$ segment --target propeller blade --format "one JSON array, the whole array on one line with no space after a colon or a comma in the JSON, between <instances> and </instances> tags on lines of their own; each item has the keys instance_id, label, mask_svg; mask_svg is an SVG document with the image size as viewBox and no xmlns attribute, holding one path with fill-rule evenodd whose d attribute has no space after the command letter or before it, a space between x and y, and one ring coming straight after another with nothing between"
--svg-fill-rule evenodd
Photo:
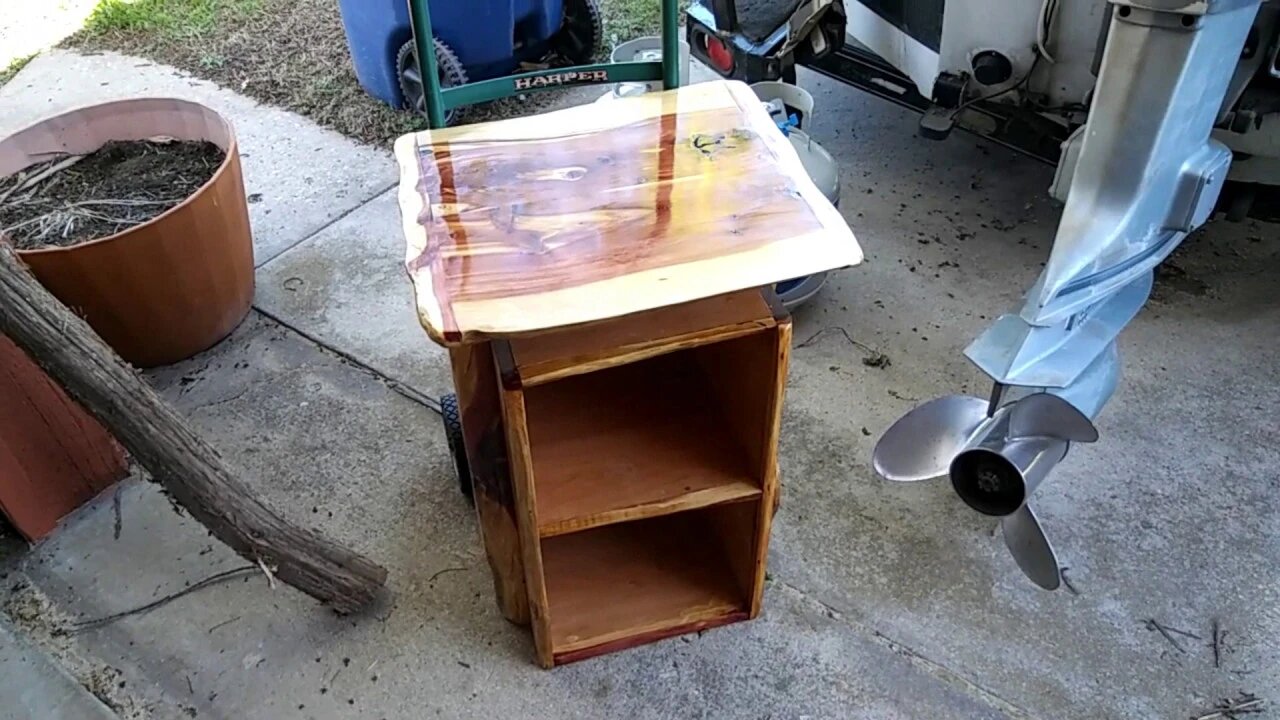
<instances>
[{"instance_id":1,"label":"propeller blade","mask_svg":"<svg viewBox=\"0 0 1280 720\"><path fill-rule=\"evenodd\" d=\"M1066 441L1090 443L1097 441L1099 434L1092 422L1072 404L1056 395L1045 393L1037 393L1021 399L1011 405L1008 437L1012 439L1030 437L1050 437Z\"/></svg>"},{"instance_id":2,"label":"propeller blade","mask_svg":"<svg viewBox=\"0 0 1280 720\"><path fill-rule=\"evenodd\" d=\"M1024 504L1021 508L1012 514L1002 518L1001 525L1005 543L1019 567L1029 579L1039 586L1047 590L1055 590L1060 586L1061 574L1055 553L1038 520L1029 505Z\"/></svg>"},{"instance_id":3,"label":"propeller blade","mask_svg":"<svg viewBox=\"0 0 1280 720\"><path fill-rule=\"evenodd\" d=\"M873 452L873 464L876 471L887 480L902 482L918 481L939 477L947 473L952 460L969 442L978 428L987 418L988 401L971 396L953 395L935 399L916 407L900 418L881 436Z\"/></svg>"}]
</instances>

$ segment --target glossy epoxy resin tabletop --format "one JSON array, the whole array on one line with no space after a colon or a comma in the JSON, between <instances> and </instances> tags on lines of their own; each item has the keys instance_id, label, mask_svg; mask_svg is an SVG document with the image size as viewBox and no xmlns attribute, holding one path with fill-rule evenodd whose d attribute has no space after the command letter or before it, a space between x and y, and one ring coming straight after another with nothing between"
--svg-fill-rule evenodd
<instances>
[{"instance_id":1,"label":"glossy epoxy resin tabletop","mask_svg":"<svg viewBox=\"0 0 1280 720\"><path fill-rule=\"evenodd\" d=\"M623 100L600 102L536 116L406 135L395 144L401 170L400 205L408 248L407 267L414 282L420 319L433 340L448 345L536 332L657 308L859 263L863 255L847 224L808 179L794 150L749 88L739 82L719 81Z\"/></svg>"}]
</instances>

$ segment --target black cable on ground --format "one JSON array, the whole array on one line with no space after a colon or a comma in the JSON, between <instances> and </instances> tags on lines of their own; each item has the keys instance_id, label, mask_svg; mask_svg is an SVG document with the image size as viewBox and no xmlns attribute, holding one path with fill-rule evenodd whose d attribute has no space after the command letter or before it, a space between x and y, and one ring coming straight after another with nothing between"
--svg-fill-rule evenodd
<instances>
[{"instance_id":1,"label":"black cable on ground","mask_svg":"<svg viewBox=\"0 0 1280 720\"><path fill-rule=\"evenodd\" d=\"M262 568L256 565L248 565L213 574L182 590L165 596L139 607L95 619L71 624L67 630L67 634L75 634L103 627L124 618L145 613L160 607L180 598L205 588L239 578L263 572Z\"/></svg>"}]
</instances>

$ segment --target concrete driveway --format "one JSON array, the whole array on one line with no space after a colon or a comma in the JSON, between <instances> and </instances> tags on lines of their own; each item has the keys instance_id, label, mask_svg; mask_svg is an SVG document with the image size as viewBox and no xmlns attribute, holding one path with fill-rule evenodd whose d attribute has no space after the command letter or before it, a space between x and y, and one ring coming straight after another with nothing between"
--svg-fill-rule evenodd
<instances>
[{"instance_id":1,"label":"concrete driveway","mask_svg":"<svg viewBox=\"0 0 1280 720\"><path fill-rule=\"evenodd\" d=\"M962 134L940 144L915 138L916 116L827 80L802 73L819 106L813 135L842 163L842 210L868 255L865 265L840 273L795 318L797 343L837 326L892 359L887 367L866 367L861 350L833 331L794 349L782 438L783 502L774 533L764 616L757 620L547 671L534 667L530 640L497 614L470 507L457 492L437 415L403 394L403 386L434 397L450 390L447 363L418 327L404 271L391 156L145 60L55 52L35 60L0 92L0 133L72 104L131 94L175 94L209 103L235 121L241 138L259 260L256 309L235 334L212 351L148 376L264 498L286 515L353 545L390 567L396 604L372 617L338 619L290 589L270 590L260 576L218 586L96 630L54 638L47 622L18 623L34 640L80 667L112 669L119 681L110 702L125 716L233 718L610 717L659 718L1189 718L1209 712L1218 699L1247 692L1280 702L1280 444L1280 297L1280 233L1271 225L1214 223L1188 240L1163 272L1155 297L1122 338L1126 378L1100 419L1101 443L1076 449L1037 498L1038 510L1065 562L1074 592L1043 593L1022 577L990 521L966 509L946 484L888 485L874 476L869 457L877 435L914 403L947 392L988 390L960 351L994 316L1013 309L1045 258L1060 209L1046 197L1052 169ZM120 611L242 563L138 476L120 488L120 537L109 495L78 513L52 538L12 561L8 584L28 580L51 618L88 619ZM1215 656L1210 631L1215 624L1226 635Z\"/></svg>"}]
</instances>

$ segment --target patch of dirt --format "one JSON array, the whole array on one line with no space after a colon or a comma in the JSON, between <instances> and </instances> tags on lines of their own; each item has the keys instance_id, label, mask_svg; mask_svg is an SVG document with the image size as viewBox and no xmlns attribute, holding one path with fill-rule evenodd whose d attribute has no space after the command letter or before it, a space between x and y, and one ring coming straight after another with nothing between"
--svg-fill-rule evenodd
<instances>
[{"instance_id":1,"label":"patch of dirt","mask_svg":"<svg viewBox=\"0 0 1280 720\"><path fill-rule=\"evenodd\" d=\"M70 623L69 618L56 608L46 595L25 579L15 579L11 577L5 586L0 586L0 593L4 594L3 609L18 629L50 655L85 688L125 720L146 720L152 716L148 709L130 694L119 670L103 663L85 658L73 646L67 631Z\"/></svg>"},{"instance_id":2,"label":"patch of dirt","mask_svg":"<svg viewBox=\"0 0 1280 720\"><path fill-rule=\"evenodd\" d=\"M1210 294L1210 288L1208 284L1189 273L1178 265L1167 260L1155 268L1154 283L1151 298L1156 303L1168 303L1173 301L1179 296L1202 297Z\"/></svg>"},{"instance_id":3,"label":"patch of dirt","mask_svg":"<svg viewBox=\"0 0 1280 720\"><path fill-rule=\"evenodd\" d=\"M63 44L84 51L112 51L143 57L174 66L271 105L303 114L316 122L362 142L387 146L401 135L425 128L425 120L409 112L393 108L367 94L357 81L347 45L337 2L330 0L261 0L255 10L232 19L220 18L210 28L189 34L157 33L142 29L112 30L98 34L80 33ZM606 57L612 46L639 35L656 33L658 0L601 0L605 21ZM541 112L553 106L562 106L561 92L532 93L525 101L510 99L468 108L464 122L470 123ZM596 98L605 90L597 88Z\"/></svg>"},{"instance_id":4,"label":"patch of dirt","mask_svg":"<svg viewBox=\"0 0 1280 720\"><path fill-rule=\"evenodd\" d=\"M68 246L111 235L145 222L181 203L210 179L224 158L224 151L208 141L112 141L85 156L60 156L30 167L8 178L0 178L0 235L6 236L20 251L55 246Z\"/></svg>"}]
</instances>

